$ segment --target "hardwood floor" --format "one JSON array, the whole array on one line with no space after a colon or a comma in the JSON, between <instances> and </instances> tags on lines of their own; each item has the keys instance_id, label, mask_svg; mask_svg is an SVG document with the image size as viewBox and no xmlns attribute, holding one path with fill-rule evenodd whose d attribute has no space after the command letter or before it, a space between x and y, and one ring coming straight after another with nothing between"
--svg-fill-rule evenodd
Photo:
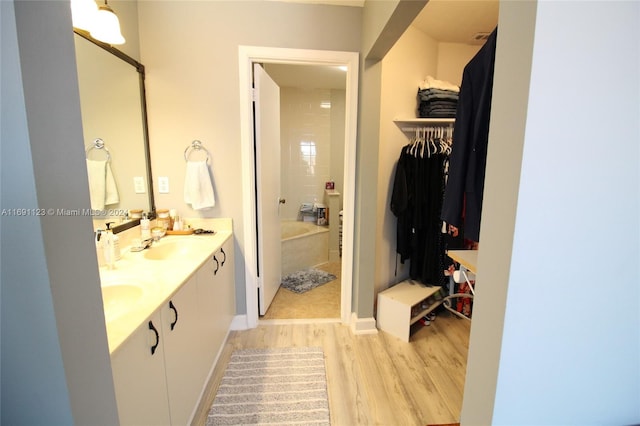
<instances>
[{"instance_id":1,"label":"hardwood floor","mask_svg":"<svg viewBox=\"0 0 640 426\"><path fill-rule=\"evenodd\" d=\"M349 328L338 323L319 322L304 324L261 324L255 329L232 332L225 346L194 421L195 426L205 424L208 411L231 354L235 349L302 346L318 346L323 348L326 362L331 423L335 426L374 425L397 425L402 426L451 423L459 422L465 376L470 323L444 311L430 326L423 327L414 333L409 344L383 332L373 335L353 335Z\"/></svg>"}]
</instances>

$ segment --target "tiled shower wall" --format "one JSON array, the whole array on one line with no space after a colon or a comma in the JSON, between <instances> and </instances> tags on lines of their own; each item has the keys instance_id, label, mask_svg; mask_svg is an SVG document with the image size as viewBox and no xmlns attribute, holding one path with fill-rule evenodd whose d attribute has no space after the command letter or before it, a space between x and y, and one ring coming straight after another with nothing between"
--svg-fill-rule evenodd
<instances>
[{"instance_id":1,"label":"tiled shower wall","mask_svg":"<svg viewBox=\"0 0 640 426\"><path fill-rule=\"evenodd\" d=\"M309 89L282 87L280 92L281 112L281 197L286 199L286 204L281 206L280 215L283 220L297 220L299 209L302 203L324 202L325 182L332 180L336 182L336 190L341 191L343 168L344 134L344 104L345 92L341 90L319 89Z\"/></svg>"}]
</instances>

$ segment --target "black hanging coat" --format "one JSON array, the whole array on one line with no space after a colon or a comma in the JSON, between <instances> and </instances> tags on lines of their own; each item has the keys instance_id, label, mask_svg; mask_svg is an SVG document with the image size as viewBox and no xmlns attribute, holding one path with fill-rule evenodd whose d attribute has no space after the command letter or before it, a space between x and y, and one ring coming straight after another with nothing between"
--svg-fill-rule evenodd
<instances>
[{"instance_id":1,"label":"black hanging coat","mask_svg":"<svg viewBox=\"0 0 640 426\"><path fill-rule=\"evenodd\" d=\"M402 150L396 169L390 208L393 213L397 218L397 252L400 256L401 264L410 259L410 277L423 283L431 285L442 285L444 280L443 267L444 254L440 215L442 203L444 180L444 165L446 156L442 154L433 154L429 157L419 157L409 153L409 146L405 146Z\"/></svg>"},{"instance_id":2,"label":"black hanging coat","mask_svg":"<svg viewBox=\"0 0 640 426\"><path fill-rule=\"evenodd\" d=\"M464 225L465 238L478 242L479 238L489 129L497 32L497 27L489 37L485 44L464 68L456 115L448 176L441 217L445 222L458 227Z\"/></svg>"}]
</instances>

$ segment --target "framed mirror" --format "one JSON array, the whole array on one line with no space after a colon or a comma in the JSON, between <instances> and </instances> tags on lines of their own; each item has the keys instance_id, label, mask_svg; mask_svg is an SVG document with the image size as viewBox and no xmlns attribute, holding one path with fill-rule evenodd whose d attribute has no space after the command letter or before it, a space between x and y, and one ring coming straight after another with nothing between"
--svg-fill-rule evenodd
<instances>
[{"instance_id":1,"label":"framed mirror","mask_svg":"<svg viewBox=\"0 0 640 426\"><path fill-rule=\"evenodd\" d=\"M107 44L97 41L82 30L74 29L74 33L85 151L86 155L94 229L105 229L107 223L111 221L115 234L138 224L140 219L132 218L131 211L155 212L152 187L144 80L144 66L129 56Z\"/></svg>"}]
</instances>

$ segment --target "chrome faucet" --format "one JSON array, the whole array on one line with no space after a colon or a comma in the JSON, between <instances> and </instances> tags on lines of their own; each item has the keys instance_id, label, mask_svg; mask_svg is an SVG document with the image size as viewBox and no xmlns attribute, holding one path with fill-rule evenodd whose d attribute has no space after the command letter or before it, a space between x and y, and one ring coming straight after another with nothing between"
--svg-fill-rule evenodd
<instances>
[{"instance_id":1,"label":"chrome faucet","mask_svg":"<svg viewBox=\"0 0 640 426\"><path fill-rule=\"evenodd\" d=\"M142 251L150 247L154 241L154 239L152 238L147 238L149 239L142 240L139 246L137 247L133 247L132 246L131 251L136 252Z\"/></svg>"}]
</instances>

